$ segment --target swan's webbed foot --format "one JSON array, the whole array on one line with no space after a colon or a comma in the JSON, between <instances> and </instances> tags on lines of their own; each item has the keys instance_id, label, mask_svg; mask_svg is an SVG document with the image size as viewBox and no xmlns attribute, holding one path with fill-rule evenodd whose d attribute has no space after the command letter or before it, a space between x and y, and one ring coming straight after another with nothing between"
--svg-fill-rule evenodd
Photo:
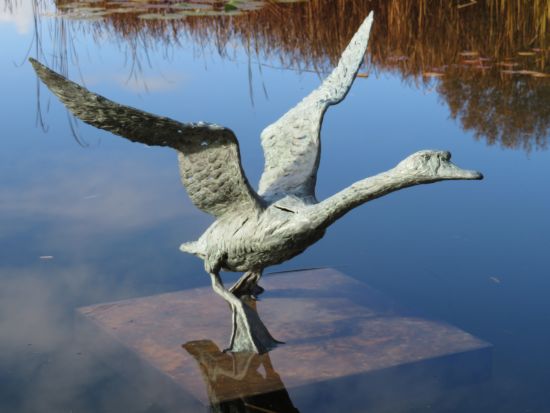
<instances>
[{"instance_id":1,"label":"swan's webbed foot","mask_svg":"<svg viewBox=\"0 0 550 413\"><path fill-rule=\"evenodd\" d=\"M247 298L249 298L254 301L259 301L259 295L261 295L265 290L264 288L256 284L252 285L245 288L241 288L236 290L233 290L233 294L240 299Z\"/></svg>"},{"instance_id":2,"label":"swan's webbed foot","mask_svg":"<svg viewBox=\"0 0 550 413\"><path fill-rule=\"evenodd\" d=\"M257 300L258 296L264 292L264 288L258 285L258 283L261 277L262 273L261 271L248 271L228 290L239 298L246 296L250 296L253 300Z\"/></svg>"},{"instance_id":3,"label":"swan's webbed foot","mask_svg":"<svg viewBox=\"0 0 550 413\"><path fill-rule=\"evenodd\" d=\"M265 290L265 289L257 284L251 288L250 295L252 299L257 300L259 295L261 295Z\"/></svg>"}]
</instances>

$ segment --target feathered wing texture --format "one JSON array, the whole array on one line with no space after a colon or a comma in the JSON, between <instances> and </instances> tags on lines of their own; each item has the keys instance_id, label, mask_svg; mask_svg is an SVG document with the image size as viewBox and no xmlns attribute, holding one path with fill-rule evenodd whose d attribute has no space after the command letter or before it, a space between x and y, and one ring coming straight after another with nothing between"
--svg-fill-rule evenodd
<instances>
[{"instance_id":1,"label":"feathered wing texture","mask_svg":"<svg viewBox=\"0 0 550 413\"><path fill-rule=\"evenodd\" d=\"M371 27L373 20L372 11L362 24L343 53L338 65L319 87L277 121L266 128L261 134L261 138L265 159L264 171L259 184L259 194L270 200L275 200L287 194L294 195L305 200L313 201L315 196L315 186L320 154L320 130L324 114L329 106L337 104L344 99L350 88L362 63L367 46Z\"/></svg>"},{"instance_id":2,"label":"feathered wing texture","mask_svg":"<svg viewBox=\"0 0 550 413\"><path fill-rule=\"evenodd\" d=\"M29 59L40 78L74 115L89 124L136 142L158 146L167 146L177 150L182 181L193 203L200 209L217 217L232 211L240 211L261 208L261 200L250 186L242 169L238 143L234 134L230 129L213 124L199 123L181 123L171 119L151 114L131 107L118 104L99 95L93 93L42 65L34 59Z\"/></svg>"}]
</instances>

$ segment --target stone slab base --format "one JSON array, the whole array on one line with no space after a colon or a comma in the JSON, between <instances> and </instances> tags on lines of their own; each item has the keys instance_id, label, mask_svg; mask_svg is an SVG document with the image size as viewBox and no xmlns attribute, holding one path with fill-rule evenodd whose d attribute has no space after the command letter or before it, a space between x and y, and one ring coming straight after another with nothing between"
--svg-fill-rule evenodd
<instances>
[{"instance_id":1,"label":"stone slab base","mask_svg":"<svg viewBox=\"0 0 550 413\"><path fill-rule=\"evenodd\" d=\"M401 309L391 301L366 285L333 269L315 269L265 276L260 283L266 290L257 304L258 313L274 337L285 343L266 355L236 354L222 353L230 336L230 312L225 302L208 287L181 291L79 308L78 312L105 335L162 376L164 381L188 393L205 405L217 405L237 400L253 403L264 394L271 394L284 405L281 409L290 411L290 394L304 395L321 389L328 394L338 387L345 392L361 383L373 389L383 383L377 391L383 393L388 384L395 390L398 382L404 389L418 385L419 380L437 380L438 385L452 381L467 381L490 373L490 344L444 322L428 320ZM278 411L271 398L272 411Z\"/></svg>"}]
</instances>

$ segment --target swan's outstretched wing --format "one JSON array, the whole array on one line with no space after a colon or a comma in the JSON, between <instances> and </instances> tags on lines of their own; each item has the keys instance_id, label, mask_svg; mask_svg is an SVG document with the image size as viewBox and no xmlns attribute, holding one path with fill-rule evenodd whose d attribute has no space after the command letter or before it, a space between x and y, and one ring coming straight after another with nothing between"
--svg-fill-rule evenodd
<instances>
[{"instance_id":1,"label":"swan's outstretched wing","mask_svg":"<svg viewBox=\"0 0 550 413\"><path fill-rule=\"evenodd\" d=\"M200 209L217 217L229 212L261 208L261 203L258 196L250 186L241 167L239 147L236 137L230 129L211 124L201 123L190 123L184 124L168 118L155 115L130 107L121 105L93 93L47 68L32 58L31 62L39 77L75 116L87 123L133 141L156 146L168 146L177 150L182 181L193 203Z\"/></svg>"},{"instance_id":2,"label":"swan's outstretched wing","mask_svg":"<svg viewBox=\"0 0 550 413\"><path fill-rule=\"evenodd\" d=\"M306 200L313 200L315 195L315 186L320 154L320 143L319 138L322 120L328 106L337 104L343 100L350 88L363 60L367 45L373 18L372 11L362 24L343 53L337 66L319 87L277 121L266 128L261 134L261 138L265 159L264 171L259 184L259 194L267 199L275 200L287 194L291 194Z\"/></svg>"}]
</instances>

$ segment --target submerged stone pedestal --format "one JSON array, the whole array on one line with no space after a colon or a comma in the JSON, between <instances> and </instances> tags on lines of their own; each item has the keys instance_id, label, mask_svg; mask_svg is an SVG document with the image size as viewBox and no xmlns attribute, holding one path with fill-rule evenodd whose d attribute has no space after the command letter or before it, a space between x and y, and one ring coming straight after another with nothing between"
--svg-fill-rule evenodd
<instances>
[{"instance_id":1,"label":"submerged stone pedestal","mask_svg":"<svg viewBox=\"0 0 550 413\"><path fill-rule=\"evenodd\" d=\"M163 377L165 382L188 393L205 405L214 405L236 400L251 400L267 393L275 394L284 406L281 410L291 411L292 399L313 393L320 388L325 395L338 391L345 393L341 397L352 397L349 392L356 387L363 397L378 397L389 386L392 399L398 386L405 390L417 387L423 379L436 387L467 383L490 375L490 345L457 328L441 322L429 320L400 309L388 299L364 284L331 269L315 269L265 276L261 283L267 290L257 305L258 312L274 337L287 343L264 355L223 353L219 350L226 346L230 333L229 313L226 302L213 293L210 287L194 289L79 308L79 313L112 340Z\"/></svg>"}]
</instances>

